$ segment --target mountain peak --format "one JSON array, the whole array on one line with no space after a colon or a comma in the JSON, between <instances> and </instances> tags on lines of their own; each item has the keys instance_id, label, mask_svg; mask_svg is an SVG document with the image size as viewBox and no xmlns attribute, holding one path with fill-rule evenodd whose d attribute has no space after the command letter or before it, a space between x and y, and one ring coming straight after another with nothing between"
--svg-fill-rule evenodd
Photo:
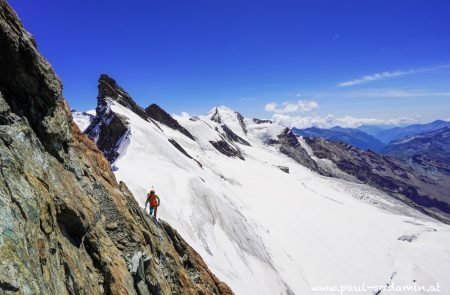
<instances>
[{"instance_id":1,"label":"mountain peak","mask_svg":"<svg viewBox=\"0 0 450 295\"><path fill-rule=\"evenodd\" d=\"M215 106L209 110L211 111L208 112L208 116L212 116L216 113L231 113L233 114L237 112L226 106L222 105L220 106Z\"/></svg>"},{"instance_id":2,"label":"mountain peak","mask_svg":"<svg viewBox=\"0 0 450 295\"><path fill-rule=\"evenodd\" d=\"M236 131L239 130L238 133L243 132L241 135L247 134L247 128L245 123L244 118L240 113L222 105L214 108L208 113L208 117L213 121L218 123L227 125Z\"/></svg>"},{"instance_id":3,"label":"mountain peak","mask_svg":"<svg viewBox=\"0 0 450 295\"><path fill-rule=\"evenodd\" d=\"M147 117L144 110L139 106L136 103L126 91L122 87L118 85L116 81L107 74L101 74L98 81L98 107L106 106L106 98L109 98L117 102L131 110L142 118L146 119Z\"/></svg>"},{"instance_id":4,"label":"mountain peak","mask_svg":"<svg viewBox=\"0 0 450 295\"><path fill-rule=\"evenodd\" d=\"M101 74L98 80L98 97L104 98L109 97L113 99L117 99L120 96L129 96L127 92L121 88L113 78L106 74Z\"/></svg>"}]
</instances>

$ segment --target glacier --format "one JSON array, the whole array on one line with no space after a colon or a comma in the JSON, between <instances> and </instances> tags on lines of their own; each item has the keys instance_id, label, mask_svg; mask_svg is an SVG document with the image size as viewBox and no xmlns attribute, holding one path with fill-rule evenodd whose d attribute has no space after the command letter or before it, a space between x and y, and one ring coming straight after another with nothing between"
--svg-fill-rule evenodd
<instances>
[{"instance_id":1,"label":"glacier","mask_svg":"<svg viewBox=\"0 0 450 295\"><path fill-rule=\"evenodd\" d=\"M428 286L439 284L444 293L450 293L450 226L435 220L407 206L381 191L366 185L343 179L322 176L282 153L272 143L286 127L269 121L244 118L230 108L218 107L203 116L173 116L194 137L195 141L178 131L145 119L114 100L108 99L108 104L112 111L126 118L130 130L126 142L120 147L113 166L117 179L126 183L143 208L147 192L153 187L162 200L158 211L159 217L169 222L204 259L211 269L238 294L337 294L316 290L322 287L373 286L366 294L373 294L388 284ZM212 143L222 141L230 148L239 152L242 157L229 157L220 152ZM228 137L224 126L249 144L236 143ZM310 156L312 151L305 141L299 138L300 145ZM280 170L279 166L288 167L289 173ZM186 153L181 152L172 142L177 143ZM328 163L322 163L332 169L339 169Z\"/></svg>"}]
</instances>

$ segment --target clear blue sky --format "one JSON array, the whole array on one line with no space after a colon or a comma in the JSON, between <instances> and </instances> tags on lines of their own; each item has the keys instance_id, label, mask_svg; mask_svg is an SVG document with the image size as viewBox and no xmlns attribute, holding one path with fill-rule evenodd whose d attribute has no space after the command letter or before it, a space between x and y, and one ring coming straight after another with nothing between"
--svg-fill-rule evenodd
<instances>
[{"instance_id":1,"label":"clear blue sky","mask_svg":"<svg viewBox=\"0 0 450 295\"><path fill-rule=\"evenodd\" d=\"M203 0L187 1L164 0L119 1L113 0L77 1L45 0L41 1L11 0L10 4L15 8L28 30L35 36L40 50L53 66L64 83L64 95L72 107L81 110L95 108L98 75L105 72L113 77L143 106L156 102L171 113L188 112L194 114L206 113L214 105L226 105L248 116L269 117L276 114L291 118L298 116L324 117L329 114L338 117L350 116L359 118L391 119L400 117L417 118L427 121L437 118L450 119L450 1L415 0L295 1ZM302 107L298 100L308 103L314 101L319 106L308 108ZM271 102L278 104L269 112L266 105Z\"/></svg>"}]
</instances>

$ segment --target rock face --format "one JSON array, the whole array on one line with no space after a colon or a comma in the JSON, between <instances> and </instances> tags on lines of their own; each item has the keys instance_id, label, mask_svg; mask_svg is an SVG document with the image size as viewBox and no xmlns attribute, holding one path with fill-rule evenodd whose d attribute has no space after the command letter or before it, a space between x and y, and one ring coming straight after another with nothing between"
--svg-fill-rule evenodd
<instances>
[{"instance_id":1,"label":"rock face","mask_svg":"<svg viewBox=\"0 0 450 295\"><path fill-rule=\"evenodd\" d=\"M35 42L25 30L14 12L5 1L0 0L0 60L2 67L0 76L0 294L159 294L231 294L229 287L214 276L197 253L166 223L156 224L143 211L123 183L117 183L107 160L92 141L82 134L74 123L68 107L61 94L62 86L51 67L37 51ZM139 271L133 275L130 270L134 263L138 264Z\"/></svg>"},{"instance_id":2,"label":"rock face","mask_svg":"<svg viewBox=\"0 0 450 295\"><path fill-rule=\"evenodd\" d=\"M369 149L373 151L380 152L384 147L386 145L379 140L372 136L360 130L351 128L347 128L335 127L329 129L325 129L313 127L310 128L302 129L293 128L294 134L303 136L308 137L319 137L334 141L338 141L350 144L361 149L365 150Z\"/></svg>"},{"instance_id":3,"label":"rock face","mask_svg":"<svg viewBox=\"0 0 450 295\"><path fill-rule=\"evenodd\" d=\"M195 141L195 139L193 135L187 130L179 124L177 120L176 120L160 107L156 104L152 104L146 108L145 111L148 117L152 118L152 119L161 123L175 130L177 130L188 137L189 138Z\"/></svg>"},{"instance_id":4,"label":"rock face","mask_svg":"<svg viewBox=\"0 0 450 295\"><path fill-rule=\"evenodd\" d=\"M241 160L245 160L241 152L237 147L233 147L224 140L220 140L216 141L210 141L211 145L217 150L223 154L229 157L237 157L241 159Z\"/></svg>"},{"instance_id":5,"label":"rock face","mask_svg":"<svg viewBox=\"0 0 450 295\"><path fill-rule=\"evenodd\" d=\"M216 108L214 113L211 117L210 119L215 122L221 124L222 124L222 121L219 113L218 108Z\"/></svg>"},{"instance_id":6,"label":"rock face","mask_svg":"<svg viewBox=\"0 0 450 295\"><path fill-rule=\"evenodd\" d=\"M249 133L248 132L246 125L244 121L244 117L238 112L236 112L236 115L240 125L245 134Z\"/></svg>"},{"instance_id":7,"label":"rock face","mask_svg":"<svg viewBox=\"0 0 450 295\"><path fill-rule=\"evenodd\" d=\"M131 109L138 110L137 114L141 116L143 111L137 106L131 98L121 87L117 85L116 81L103 73L98 80L98 94L97 101L96 116L92 119L90 124L84 132L97 144L97 146L103 153L110 163L113 163L119 155L118 150L123 142L126 141L131 131L125 118L113 112L109 107L107 99L110 98L118 101Z\"/></svg>"},{"instance_id":8,"label":"rock face","mask_svg":"<svg viewBox=\"0 0 450 295\"><path fill-rule=\"evenodd\" d=\"M389 157L380 155L370 151L364 151L344 143L330 141L320 138L305 138L306 143L311 147L315 157L332 161L339 169L354 177L361 182L365 183L385 191L391 194L409 205L445 222L450 223L450 197L448 193L450 190L450 183L437 181L419 173L405 162ZM335 176L332 170L328 170L331 175Z\"/></svg>"},{"instance_id":9,"label":"rock face","mask_svg":"<svg viewBox=\"0 0 450 295\"><path fill-rule=\"evenodd\" d=\"M239 136L232 131L227 125L224 124L221 126L227 137L230 140L244 145L251 146L249 142Z\"/></svg>"},{"instance_id":10,"label":"rock face","mask_svg":"<svg viewBox=\"0 0 450 295\"><path fill-rule=\"evenodd\" d=\"M284 154L290 157L299 163L319 173L325 175L329 175L321 169L302 147L300 143L294 133L290 129L286 128L278 137L278 141L275 143L280 145L279 150Z\"/></svg>"},{"instance_id":11,"label":"rock face","mask_svg":"<svg viewBox=\"0 0 450 295\"><path fill-rule=\"evenodd\" d=\"M128 108L141 117L145 120L148 118L144 110L139 106L136 103L126 91L121 87L117 83L114 79L105 74L100 75L98 88L99 92L98 94L99 106L102 106L102 102L104 105L105 98L109 97L115 101Z\"/></svg>"}]
</instances>

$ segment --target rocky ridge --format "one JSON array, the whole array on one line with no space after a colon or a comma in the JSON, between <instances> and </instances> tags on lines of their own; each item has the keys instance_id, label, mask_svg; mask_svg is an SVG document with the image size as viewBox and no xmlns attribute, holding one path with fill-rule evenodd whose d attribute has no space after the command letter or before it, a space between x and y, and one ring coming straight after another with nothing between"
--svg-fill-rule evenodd
<instances>
[{"instance_id":1,"label":"rocky ridge","mask_svg":"<svg viewBox=\"0 0 450 295\"><path fill-rule=\"evenodd\" d=\"M385 146L381 141L370 135L360 130L351 128L344 128L336 126L329 129L326 129L314 127L302 129L293 128L294 134L303 136L308 137L319 137L334 141L338 141L350 144L361 149L365 150L369 149L376 152L380 152Z\"/></svg>"},{"instance_id":2,"label":"rocky ridge","mask_svg":"<svg viewBox=\"0 0 450 295\"><path fill-rule=\"evenodd\" d=\"M98 92L96 114L89 125L84 132L96 143L98 147L104 154L111 164L114 162L120 154L120 148L129 140L129 136L131 132L126 118L112 111L109 105L110 100L114 101L129 109L145 120L150 122L162 130L158 123L164 124L168 127L178 131L195 141L195 138L173 118L159 106L154 103L145 109L141 108L123 88L112 78L105 74L101 74L98 83Z\"/></svg>"},{"instance_id":3,"label":"rocky ridge","mask_svg":"<svg viewBox=\"0 0 450 295\"><path fill-rule=\"evenodd\" d=\"M290 157L300 164L309 168L314 171L318 172L320 174L328 176L329 175L325 170L320 168L307 152L301 145L294 133L289 128L285 128L285 129L282 133L278 135L278 141L273 144L280 144L279 148L280 152Z\"/></svg>"},{"instance_id":4,"label":"rocky ridge","mask_svg":"<svg viewBox=\"0 0 450 295\"><path fill-rule=\"evenodd\" d=\"M166 223L155 224L138 205L124 183L117 183L107 160L92 141L82 134L72 119L70 111L62 95L62 85L49 64L37 51L34 39L24 29L16 14L5 1L0 0L0 60L2 67L0 74L0 204L0 293L16 294L231 294L229 287L214 276L198 254ZM114 93L111 81L103 77L105 84L103 96L115 96L133 108L124 92Z\"/></svg>"},{"instance_id":5,"label":"rocky ridge","mask_svg":"<svg viewBox=\"0 0 450 295\"><path fill-rule=\"evenodd\" d=\"M371 151L364 151L345 143L331 141L316 137L312 138L305 137L304 140L309 145L319 167L328 172L332 176L342 178L342 176L336 174L334 169L327 169L324 160L331 161L340 170L355 178L357 181L368 184L387 192L414 208L447 223L450 223L450 199L448 193L450 190L450 184L446 182L437 181L421 174L406 162L386 156L380 155Z\"/></svg>"},{"instance_id":6,"label":"rocky ridge","mask_svg":"<svg viewBox=\"0 0 450 295\"><path fill-rule=\"evenodd\" d=\"M195 139L193 135L188 132L190 131L187 130L178 123L178 121L171 116L159 106L156 104L151 104L145 109L145 113L151 118L175 130L177 130L188 137L189 138L195 141Z\"/></svg>"}]
</instances>

